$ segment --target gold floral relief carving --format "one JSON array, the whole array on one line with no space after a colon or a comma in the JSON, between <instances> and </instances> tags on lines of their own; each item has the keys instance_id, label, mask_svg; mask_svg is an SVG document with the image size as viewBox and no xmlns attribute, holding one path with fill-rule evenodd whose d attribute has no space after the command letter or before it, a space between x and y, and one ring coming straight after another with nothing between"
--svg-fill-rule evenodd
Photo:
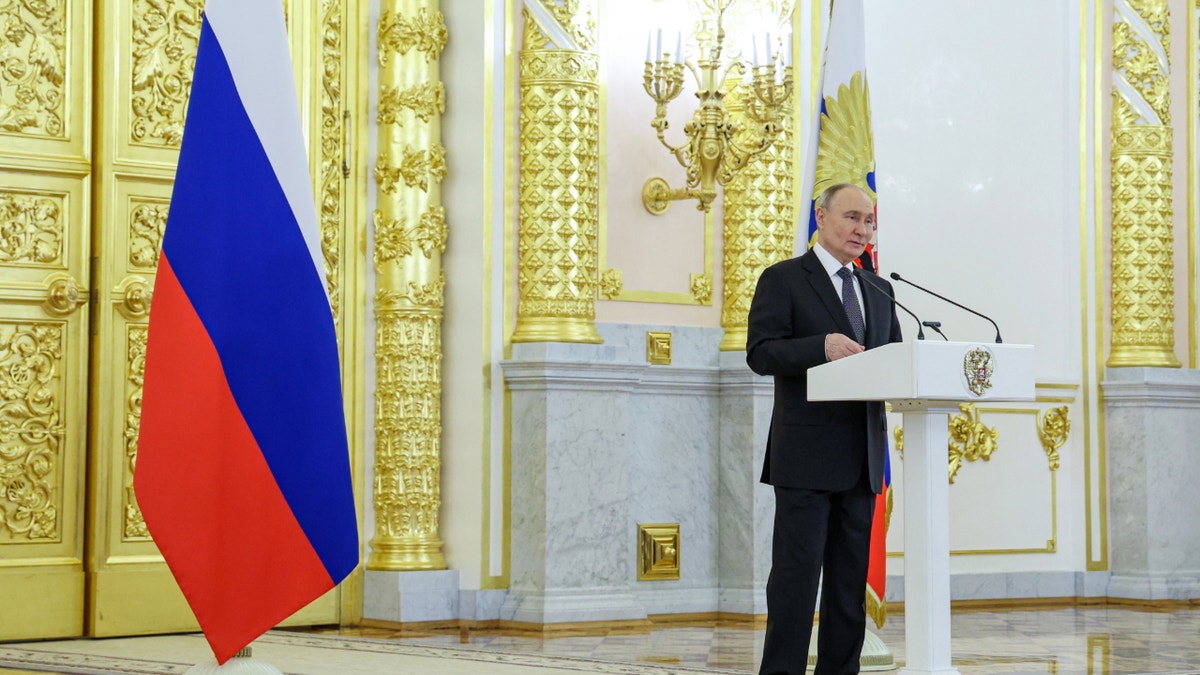
<instances>
[{"instance_id":1,"label":"gold floral relief carving","mask_svg":"<svg viewBox=\"0 0 1200 675\"><path fill-rule=\"evenodd\" d=\"M601 298L607 299L611 299L619 295L623 287L623 273L621 269L610 268L604 270L600 277L599 284L599 294Z\"/></svg>"},{"instance_id":2,"label":"gold floral relief carving","mask_svg":"<svg viewBox=\"0 0 1200 675\"><path fill-rule=\"evenodd\" d=\"M64 114L67 53L66 46L66 4L65 0L10 1L0 3L0 62L0 131L59 139L65 136Z\"/></svg>"},{"instance_id":3,"label":"gold floral relief carving","mask_svg":"<svg viewBox=\"0 0 1200 675\"><path fill-rule=\"evenodd\" d=\"M421 252L426 259L431 259L434 252L444 253L446 249L448 230L445 218L445 209L441 206L433 206L425 213L415 225L410 225L402 219L386 218L379 210L374 213L374 221L376 228L375 262L376 266L400 257L413 255L415 251Z\"/></svg>"},{"instance_id":4,"label":"gold floral relief carving","mask_svg":"<svg viewBox=\"0 0 1200 675\"><path fill-rule=\"evenodd\" d=\"M556 23L571 37L573 45L558 45L563 49L575 49L591 52L595 51L597 40L597 29L594 2L590 0L545 0L538 3L552 15ZM529 10L523 8L524 26L523 50L546 49L549 42Z\"/></svg>"},{"instance_id":5,"label":"gold floral relief carving","mask_svg":"<svg viewBox=\"0 0 1200 675\"><path fill-rule=\"evenodd\" d=\"M180 145L202 22L203 0L133 0L131 15L133 44L131 54L131 141L138 144L176 148Z\"/></svg>"},{"instance_id":6,"label":"gold floral relief carving","mask_svg":"<svg viewBox=\"0 0 1200 675\"><path fill-rule=\"evenodd\" d=\"M404 56L414 48L423 53L426 62L430 62L437 58L446 45L448 35L443 14L438 10L431 15L423 6L412 20L385 10L381 16L377 33L380 66L386 65L392 52Z\"/></svg>"},{"instance_id":7,"label":"gold floral relief carving","mask_svg":"<svg viewBox=\"0 0 1200 675\"><path fill-rule=\"evenodd\" d=\"M1064 445L1069 436L1071 425L1068 408L1064 405L1047 411L1038 419L1038 435L1046 453L1051 471L1057 471L1060 466L1060 458L1058 449Z\"/></svg>"},{"instance_id":8,"label":"gold floral relief carving","mask_svg":"<svg viewBox=\"0 0 1200 675\"><path fill-rule=\"evenodd\" d=\"M437 536L440 503L441 357L441 312L382 311L378 315L376 347L377 397L374 503L376 516L376 535L383 538Z\"/></svg>"},{"instance_id":9,"label":"gold floral relief carving","mask_svg":"<svg viewBox=\"0 0 1200 675\"><path fill-rule=\"evenodd\" d=\"M541 50L546 49L550 42L548 37L544 33L527 7L522 9L523 23L523 27L522 50Z\"/></svg>"},{"instance_id":10,"label":"gold floral relief carving","mask_svg":"<svg viewBox=\"0 0 1200 675\"><path fill-rule=\"evenodd\" d=\"M1170 48L1169 17L1165 2L1141 3L1144 7L1140 9L1135 7L1158 37L1164 52L1167 56L1167 64L1162 63L1158 56L1134 30L1128 23L1120 21L1113 24L1113 66L1139 95L1148 103L1158 116L1159 123L1170 126L1171 122L1168 74Z\"/></svg>"},{"instance_id":11,"label":"gold floral relief carving","mask_svg":"<svg viewBox=\"0 0 1200 675\"><path fill-rule=\"evenodd\" d=\"M402 124L401 115L404 110L411 110L417 118L426 123L436 114L443 114L445 110L445 89L441 82L427 83L405 88L382 87L377 118L378 124Z\"/></svg>"},{"instance_id":12,"label":"gold floral relief carving","mask_svg":"<svg viewBox=\"0 0 1200 675\"><path fill-rule=\"evenodd\" d=\"M162 240L169 209L169 202L165 200L147 200L138 199L132 200L129 220L129 264L137 270L154 271L157 267Z\"/></svg>"},{"instance_id":13,"label":"gold floral relief carving","mask_svg":"<svg viewBox=\"0 0 1200 675\"><path fill-rule=\"evenodd\" d=\"M343 68L342 41L342 19L343 3L339 0L323 0L322 36L321 57L323 66L321 87L321 142L319 208L318 215L322 250L325 266L327 290L335 323L338 324L340 313L339 279L341 274L341 241L343 229L343 197L346 179L350 177L350 167L347 163L347 150L343 145L349 142L345 133L349 111L343 110L342 81Z\"/></svg>"},{"instance_id":14,"label":"gold floral relief carving","mask_svg":"<svg viewBox=\"0 0 1200 675\"><path fill-rule=\"evenodd\" d=\"M704 274L690 274L690 292L697 302L703 305L708 305L712 302L713 288L713 279L711 274L706 273Z\"/></svg>"},{"instance_id":15,"label":"gold floral relief carving","mask_svg":"<svg viewBox=\"0 0 1200 675\"><path fill-rule=\"evenodd\" d=\"M40 265L52 265L60 262L63 255L63 234L65 230L66 195L49 195L18 192L5 190L0 192L0 263L28 263Z\"/></svg>"},{"instance_id":16,"label":"gold floral relief carving","mask_svg":"<svg viewBox=\"0 0 1200 675\"><path fill-rule=\"evenodd\" d=\"M439 274L439 278L435 281L426 284L410 281L400 287L377 291L375 298L375 304L377 311L395 311L413 306L420 308L433 309L443 308L445 281L444 275Z\"/></svg>"},{"instance_id":17,"label":"gold floral relief carving","mask_svg":"<svg viewBox=\"0 0 1200 675\"><path fill-rule=\"evenodd\" d=\"M59 538L59 513L61 506L54 501L62 496L58 489L62 468L62 446L65 436L63 417L63 384L59 369L62 360L63 334L59 325L41 323L25 324L0 324L0 541L44 541Z\"/></svg>"},{"instance_id":18,"label":"gold floral relief carving","mask_svg":"<svg viewBox=\"0 0 1200 675\"><path fill-rule=\"evenodd\" d=\"M979 421L979 412L973 404L962 403L958 406L962 414L949 419L949 482L953 483L963 461L990 460L997 447L998 431L990 428Z\"/></svg>"},{"instance_id":19,"label":"gold floral relief carving","mask_svg":"<svg viewBox=\"0 0 1200 675\"><path fill-rule=\"evenodd\" d=\"M397 192L401 179L407 187L428 191L430 178L440 183L448 171L444 162L445 150L443 146L435 143L430 150L419 150L410 145L405 146L399 167L389 164L381 157L375 169L376 181L382 191L389 194Z\"/></svg>"},{"instance_id":20,"label":"gold floral relief carving","mask_svg":"<svg viewBox=\"0 0 1200 675\"><path fill-rule=\"evenodd\" d=\"M138 448L147 334L146 325L127 327L126 343L125 420L123 436L125 440L125 461L123 469L124 505L124 516L123 539L127 541L134 540L148 540L150 537L134 493L133 480Z\"/></svg>"}]
</instances>

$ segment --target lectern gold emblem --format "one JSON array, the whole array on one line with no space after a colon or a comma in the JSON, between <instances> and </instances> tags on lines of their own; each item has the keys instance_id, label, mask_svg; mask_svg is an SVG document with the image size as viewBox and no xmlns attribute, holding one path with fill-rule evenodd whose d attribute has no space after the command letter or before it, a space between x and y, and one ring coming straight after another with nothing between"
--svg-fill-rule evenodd
<instances>
[{"instance_id":1,"label":"lectern gold emblem","mask_svg":"<svg viewBox=\"0 0 1200 675\"><path fill-rule=\"evenodd\" d=\"M991 379L995 366L994 357L989 351L981 347L977 347L967 352L964 358L963 367L968 387L972 393L978 396L982 396L984 392L992 386Z\"/></svg>"}]
</instances>

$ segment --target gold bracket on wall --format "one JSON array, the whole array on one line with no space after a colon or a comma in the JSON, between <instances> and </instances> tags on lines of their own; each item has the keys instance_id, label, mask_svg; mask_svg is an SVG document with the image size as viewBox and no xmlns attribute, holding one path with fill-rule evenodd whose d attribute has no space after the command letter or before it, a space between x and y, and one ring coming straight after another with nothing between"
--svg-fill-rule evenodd
<instances>
[{"instance_id":1,"label":"gold bracket on wall","mask_svg":"<svg viewBox=\"0 0 1200 675\"><path fill-rule=\"evenodd\" d=\"M678 523L638 524L638 581L669 580L678 580L680 576L679 551L680 539L680 527Z\"/></svg>"},{"instance_id":2,"label":"gold bracket on wall","mask_svg":"<svg viewBox=\"0 0 1200 675\"><path fill-rule=\"evenodd\" d=\"M647 350L646 359L648 363L658 365L669 365L671 362L671 356L672 334L669 332L647 331Z\"/></svg>"}]
</instances>

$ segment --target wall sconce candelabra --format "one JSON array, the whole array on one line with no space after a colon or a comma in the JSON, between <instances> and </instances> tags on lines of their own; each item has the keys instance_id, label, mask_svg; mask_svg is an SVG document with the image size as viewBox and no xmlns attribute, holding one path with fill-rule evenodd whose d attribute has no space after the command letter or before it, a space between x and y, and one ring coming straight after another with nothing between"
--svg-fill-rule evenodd
<instances>
[{"instance_id":1,"label":"wall sconce candelabra","mask_svg":"<svg viewBox=\"0 0 1200 675\"><path fill-rule=\"evenodd\" d=\"M769 147L778 134L786 103L792 95L791 40L786 40L786 52L773 51L770 32L765 35L765 63L759 63L758 41L755 37L753 64L747 64L741 56L723 64L721 56L725 35L721 19L727 5L717 9L715 37L710 44L701 43L698 65L682 57L682 35L677 37L674 55L663 51L661 28L655 41L657 55L652 62L651 40L648 36L644 78L644 89L656 104L656 115L651 124L661 142L686 170L685 187L672 188L664 178L652 177L643 185L642 198L645 207L651 214L662 215L673 200L698 199L697 209L708 213L717 193L716 185L725 185L753 157ZM745 146L736 140L739 127L724 105L726 79L738 64L740 70L748 70L746 117L761 125L757 142ZM677 146L667 142L665 133L669 125L666 115L667 105L682 92L685 65L697 83L699 104L691 119L684 127L685 141Z\"/></svg>"}]
</instances>

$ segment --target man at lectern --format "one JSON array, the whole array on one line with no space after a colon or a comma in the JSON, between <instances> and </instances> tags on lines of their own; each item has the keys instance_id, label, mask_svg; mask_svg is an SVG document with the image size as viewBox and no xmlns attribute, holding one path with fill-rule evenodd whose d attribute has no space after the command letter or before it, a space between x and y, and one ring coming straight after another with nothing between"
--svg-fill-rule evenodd
<instances>
[{"instance_id":1,"label":"man at lectern","mask_svg":"<svg viewBox=\"0 0 1200 675\"><path fill-rule=\"evenodd\" d=\"M870 196L853 184L837 184L826 189L817 200L815 215L819 231L816 245L803 255L766 268L758 282L748 317L747 363L756 374L774 376L774 405L762 482L773 485L776 498L771 571L766 587L768 616L760 675L805 673L819 582L823 573L816 675L858 673L866 620L864 603L871 527L877 492L881 491L886 447L886 419L882 402L809 402L807 396L807 369L902 339L889 282L853 265L872 237L874 210Z\"/></svg>"}]
</instances>

